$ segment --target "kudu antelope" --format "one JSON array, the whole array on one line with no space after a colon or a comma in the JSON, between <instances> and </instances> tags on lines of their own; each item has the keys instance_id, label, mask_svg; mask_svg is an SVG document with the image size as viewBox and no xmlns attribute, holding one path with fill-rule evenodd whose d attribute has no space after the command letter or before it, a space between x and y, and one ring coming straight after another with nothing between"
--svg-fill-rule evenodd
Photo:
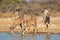
<instances>
[{"instance_id":1,"label":"kudu antelope","mask_svg":"<svg viewBox=\"0 0 60 40\"><path fill-rule=\"evenodd\" d=\"M50 8L49 10L45 9L44 12L44 20L43 20L46 25L46 27L47 29L50 23L50 16L49 12Z\"/></svg>"},{"instance_id":2,"label":"kudu antelope","mask_svg":"<svg viewBox=\"0 0 60 40\"><path fill-rule=\"evenodd\" d=\"M17 26L17 25L21 25L20 26L22 29L24 19L20 17L22 16L18 14L21 14L19 13L21 9L16 9L16 12L15 13L17 16L14 21L12 27L10 27L10 32L14 30Z\"/></svg>"}]
</instances>

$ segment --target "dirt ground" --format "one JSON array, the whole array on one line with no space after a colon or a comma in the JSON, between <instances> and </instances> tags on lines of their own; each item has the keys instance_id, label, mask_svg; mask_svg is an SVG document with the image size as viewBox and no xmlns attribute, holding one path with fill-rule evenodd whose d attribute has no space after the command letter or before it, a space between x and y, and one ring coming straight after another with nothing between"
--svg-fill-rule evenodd
<instances>
[{"instance_id":1,"label":"dirt ground","mask_svg":"<svg viewBox=\"0 0 60 40\"><path fill-rule=\"evenodd\" d=\"M51 17L50 22L51 22L48 28L46 28L45 24L43 22L43 18L41 17L37 17L37 27L34 29L38 31L35 32L40 33L49 33L50 34L51 33L56 34L60 34L60 17ZM13 24L14 19L10 18L9 19L7 18L3 19L5 18L0 18L0 32L9 32L11 30L9 29ZM20 30L22 29L18 27L15 31L18 32L22 31Z\"/></svg>"}]
</instances>

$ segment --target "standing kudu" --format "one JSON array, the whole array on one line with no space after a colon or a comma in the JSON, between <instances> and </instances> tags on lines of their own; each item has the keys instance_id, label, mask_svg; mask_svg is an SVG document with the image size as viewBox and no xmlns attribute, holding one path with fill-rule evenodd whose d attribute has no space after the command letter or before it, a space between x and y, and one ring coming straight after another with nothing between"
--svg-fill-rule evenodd
<instances>
[{"instance_id":1,"label":"standing kudu","mask_svg":"<svg viewBox=\"0 0 60 40\"><path fill-rule=\"evenodd\" d=\"M34 17L31 17L31 19L27 21L26 21L25 25L26 23L25 31L26 29L26 33L30 33L32 28L32 32L33 30L34 32L37 25L36 17L32 16Z\"/></svg>"}]
</instances>

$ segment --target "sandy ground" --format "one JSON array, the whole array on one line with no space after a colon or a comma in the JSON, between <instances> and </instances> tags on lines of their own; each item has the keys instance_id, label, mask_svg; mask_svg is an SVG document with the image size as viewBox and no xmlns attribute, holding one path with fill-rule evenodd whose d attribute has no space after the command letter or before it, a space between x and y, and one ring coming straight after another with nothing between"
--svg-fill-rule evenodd
<instances>
[{"instance_id":1,"label":"sandy ground","mask_svg":"<svg viewBox=\"0 0 60 40\"><path fill-rule=\"evenodd\" d=\"M60 17L51 17L50 22L51 22L48 28L47 29L44 23L43 25L43 18L41 17L37 17L37 27L35 29L37 33L49 33L49 34L51 33L56 34L60 34ZM0 19L0 32L9 32L10 30L10 28L13 24L13 19L2 19L4 18ZM15 32L21 32L21 28L17 27L19 28L15 29Z\"/></svg>"}]
</instances>

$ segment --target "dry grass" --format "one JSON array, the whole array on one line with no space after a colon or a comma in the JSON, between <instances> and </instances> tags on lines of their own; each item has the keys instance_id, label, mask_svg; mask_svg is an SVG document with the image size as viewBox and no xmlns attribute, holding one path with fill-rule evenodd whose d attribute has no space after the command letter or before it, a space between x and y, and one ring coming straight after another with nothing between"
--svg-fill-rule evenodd
<instances>
[{"instance_id":1,"label":"dry grass","mask_svg":"<svg viewBox=\"0 0 60 40\"><path fill-rule=\"evenodd\" d=\"M16 15L11 12L8 12L4 13L0 12L0 18L9 18L16 17Z\"/></svg>"}]
</instances>

